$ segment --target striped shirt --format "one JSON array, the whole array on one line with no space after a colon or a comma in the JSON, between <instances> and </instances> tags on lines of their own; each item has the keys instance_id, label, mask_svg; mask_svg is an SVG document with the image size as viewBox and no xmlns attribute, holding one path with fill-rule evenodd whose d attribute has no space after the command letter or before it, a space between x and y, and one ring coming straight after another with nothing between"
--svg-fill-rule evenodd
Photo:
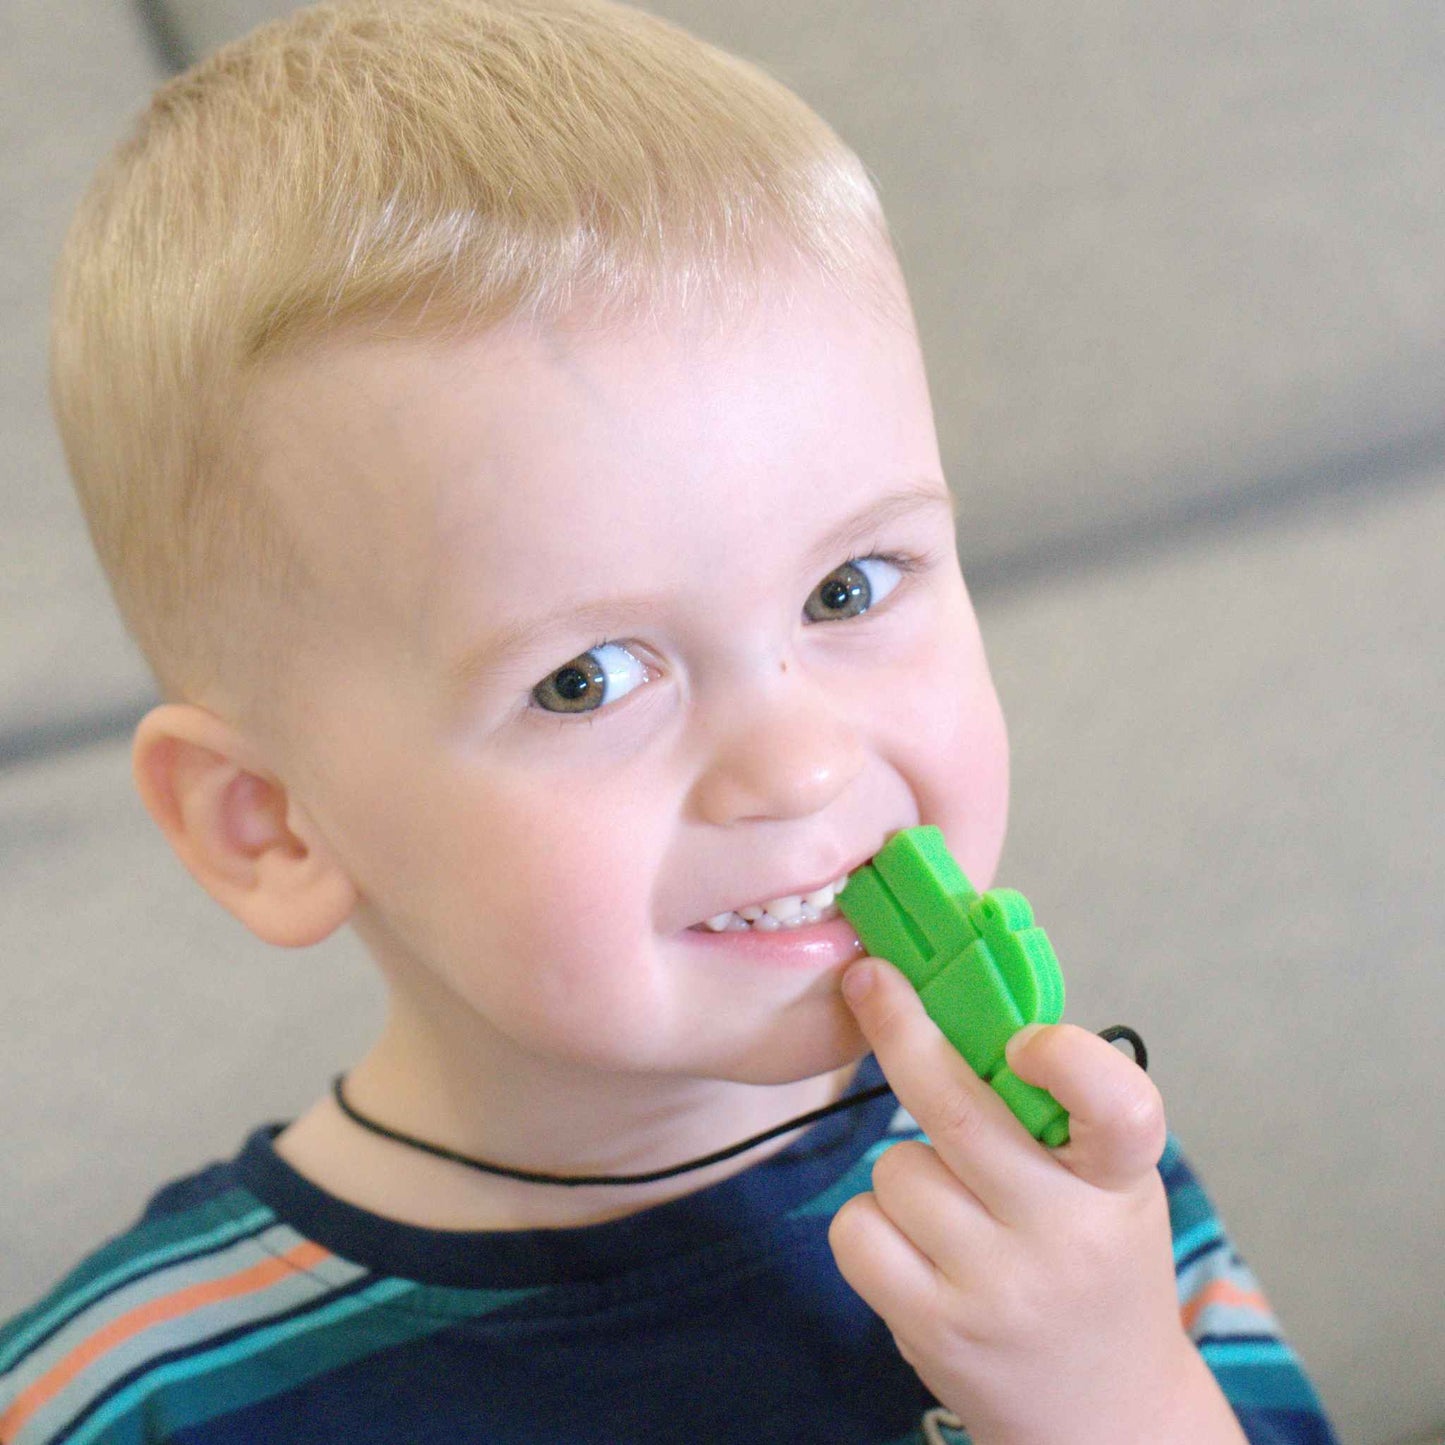
<instances>
[{"instance_id":1,"label":"striped shirt","mask_svg":"<svg viewBox=\"0 0 1445 1445\"><path fill-rule=\"evenodd\" d=\"M91 1254L37 1304L0 1329L0 1441L5 1445L321 1445L325 1442L521 1445L639 1445L826 1442L830 1445L957 1445L968 1437L904 1364L882 1324L841 1280L826 1244L827 1224L844 1199L869 1187L871 1166L887 1146L918 1131L887 1096L816 1124L784 1151L718 1185L623 1219L582 1229L488 1233L432 1230L388 1220L330 1196L292 1169L273 1148L280 1123L257 1128L236 1155L160 1189L135 1225ZM1258 1287L1172 1140L1160 1166L1168 1193L1182 1318L1254 1444L1334 1445L1320 1405ZM881 1078L871 1059L857 1080L860 1088Z\"/></svg>"}]
</instances>

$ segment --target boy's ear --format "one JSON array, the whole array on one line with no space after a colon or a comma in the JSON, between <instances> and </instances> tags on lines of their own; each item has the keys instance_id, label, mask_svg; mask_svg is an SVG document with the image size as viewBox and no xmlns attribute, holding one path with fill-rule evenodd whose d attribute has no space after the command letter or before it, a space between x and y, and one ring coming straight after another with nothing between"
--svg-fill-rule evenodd
<instances>
[{"instance_id":1,"label":"boy's ear","mask_svg":"<svg viewBox=\"0 0 1445 1445\"><path fill-rule=\"evenodd\" d=\"M132 774L141 799L184 865L207 892L262 940L284 947L304 947L323 940L351 915L357 897L355 888L306 813L241 735L210 711L196 705L165 703L151 710L138 725L132 745Z\"/></svg>"}]
</instances>

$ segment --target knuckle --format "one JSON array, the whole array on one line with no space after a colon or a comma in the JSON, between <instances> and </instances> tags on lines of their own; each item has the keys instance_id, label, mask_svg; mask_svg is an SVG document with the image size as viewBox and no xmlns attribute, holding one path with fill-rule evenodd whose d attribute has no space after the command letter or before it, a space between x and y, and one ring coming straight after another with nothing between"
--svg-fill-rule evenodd
<instances>
[{"instance_id":1,"label":"knuckle","mask_svg":"<svg viewBox=\"0 0 1445 1445\"><path fill-rule=\"evenodd\" d=\"M1145 1076L1141 1074L1120 1100L1116 1118L1118 1131L1142 1152L1157 1147L1162 1151L1165 1140L1165 1114L1162 1097L1157 1087Z\"/></svg>"},{"instance_id":2,"label":"knuckle","mask_svg":"<svg viewBox=\"0 0 1445 1445\"><path fill-rule=\"evenodd\" d=\"M924 1155L933 1153L929 1146L918 1141L908 1140L891 1145L875 1162L872 1171L872 1182L875 1193L890 1193L903 1184L909 1176L915 1174Z\"/></svg>"},{"instance_id":3,"label":"knuckle","mask_svg":"<svg viewBox=\"0 0 1445 1445\"><path fill-rule=\"evenodd\" d=\"M905 1012L898 1002L880 999L876 1002L873 1020L873 1032L882 1038L890 1039L900 1034L905 1028L907 1023Z\"/></svg>"},{"instance_id":4,"label":"knuckle","mask_svg":"<svg viewBox=\"0 0 1445 1445\"><path fill-rule=\"evenodd\" d=\"M835 1213L828 1227L827 1238L830 1249L840 1261L854 1258L866 1252L867 1242L879 1210L875 1197L870 1192L863 1192L847 1200Z\"/></svg>"},{"instance_id":5,"label":"knuckle","mask_svg":"<svg viewBox=\"0 0 1445 1445\"><path fill-rule=\"evenodd\" d=\"M929 1115L939 1136L966 1147L974 1143L985 1127L986 1115L976 1100L960 1087L953 1087L941 1092Z\"/></svg>"},{"instance_id":6,"label":"knuckle","mask_svg":"<svg viewBox=\"0 0 1445 1445\"><path fill-rule=\"evenodd\" d=\"M862 1217L865 1207L864 1202L866 1195L858 1194L845 1201L835 1213L829 1225L828 1234L830 1243L836 1246L838 1242L851 1235L862 1222Z\"/></svg>"}]
</instances>

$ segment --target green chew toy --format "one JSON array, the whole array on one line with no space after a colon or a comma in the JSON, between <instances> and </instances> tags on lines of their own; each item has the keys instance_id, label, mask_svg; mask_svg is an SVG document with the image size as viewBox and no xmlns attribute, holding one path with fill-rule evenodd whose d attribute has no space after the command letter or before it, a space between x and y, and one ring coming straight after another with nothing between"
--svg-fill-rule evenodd
<instances>
[{"instance_id":1,"label":"green chew toy","mask_svg":"<svg viewBox=\"0 0 1445 1445\"><path fill-rule=\"evenodd\" d=\"M976 1073L990 1084L1034 1137L1052 1147L1069 1139L1068 1114L1049 1093L1019 1079L1003 1060L1007 1040L1026 1024L1059 1022L1064 1009L1064 985L1057 960L1045 932L1035 925L1028 901L1016 891L1001 888L979 896L953 859L937 826L919 826L896 833L870 862L854 872L837 901L868 953L897 965L917 990L928 1014Z\"/></svg>"}]
</instances>

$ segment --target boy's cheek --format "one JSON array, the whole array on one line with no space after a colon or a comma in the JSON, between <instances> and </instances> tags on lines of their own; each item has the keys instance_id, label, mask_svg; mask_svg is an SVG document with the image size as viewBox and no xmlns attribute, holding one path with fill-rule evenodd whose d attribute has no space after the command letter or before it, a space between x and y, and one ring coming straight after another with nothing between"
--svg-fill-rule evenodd
<instances>
[{"instance_id":1,"label":"boy's cheek","mask_svg":"<svg viewBox=\"0 0 1445 1445\"><path fill-rule=\"evenodd\" d=\"M965 873L979 886L987 886L996 869L1006 829L1009 793L1009 743L1000 701L986 668L973 666L969 657L949 656L939 649L924 668L910 670L910 681L891 693L886 734L881 740L889 760L914 793L920 821L939 825Z\"/></svg>"}]
</instances>

